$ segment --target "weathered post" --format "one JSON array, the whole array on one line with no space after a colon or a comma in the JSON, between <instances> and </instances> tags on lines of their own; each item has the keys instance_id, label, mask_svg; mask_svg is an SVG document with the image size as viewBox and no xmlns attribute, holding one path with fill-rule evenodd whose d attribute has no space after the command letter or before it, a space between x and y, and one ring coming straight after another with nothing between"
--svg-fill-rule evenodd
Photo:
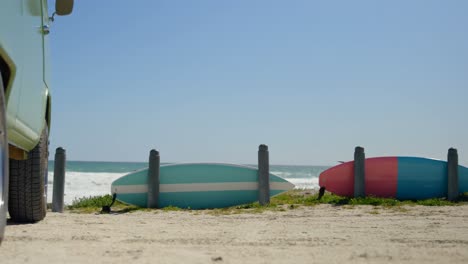
<instances>
[{"instance_id":1,"label":"weathered post","mask_svg":"<svg viewBox=\"0 0 468 264\"><path fill-rule=\"evenodd\" d=\"M149 162L148 177L148 186L147 207L150 208L158 208L159 186L159 182L160 182L159 178L160 166L160 156L158 151L153 149L150 152Z\"/></svg>"},{"instance_id":2,"label":"weathered post","mask_svg":"<svg viewBox=\"0 0 468 264\"><path fill-rule=\"evenodd\" d=\"M269 204L270 200L270 196L269 171L269 154L267 145L262 144L259 146L258 157L258 198L260 205L265 205Z\"/></svg>"},{"instance_id":3,"label":"weathered post","mask_svg":"<svg viewBox=\"0 0 468 264\"><path fill-rule=\"evenodd\" d=\"M54 165L53 193L52 200L52 212L57 212L62 213L64 209L64 194L65 178L66 150L61 147L56 149Z\"/></svg>"},{"instance_id":4,"label":"weathered post","mask_svg":"<svg viewBox=\"0 0 468 264\"><path fill-rule=\"evenodd\" d=\"M358 147L355 148L354 159L354 197L365 197L365 157L364 148L358 146Z\"/></svg>"},{"instance_id":5,"label":"weathered post","mask_svg":"<svg viewBox=\"0 0 468 264\"><path fill-rule=\"evenodd\" d=\"M451 148L448 150L447 165L448 184L447 195L447 200L452 201L456 200L459 194L458 189L458 156L457 149Z\"/></svg>"}]
</instances>

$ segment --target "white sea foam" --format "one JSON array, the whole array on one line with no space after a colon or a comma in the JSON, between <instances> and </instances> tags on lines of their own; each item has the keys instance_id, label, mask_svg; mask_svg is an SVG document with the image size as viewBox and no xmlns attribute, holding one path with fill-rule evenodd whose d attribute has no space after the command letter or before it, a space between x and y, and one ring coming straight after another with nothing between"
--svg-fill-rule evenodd
<instances>
[{"instance_id":1,"label":"white sea foam","mask_svg":"<svg viewBox=\"0 0 468 264\"><path fill-rule=\"evenodd\" d=\"M111 183L115 180L127 174L128 173L113 173L91 172L79 172L67 171L65 179L64 202L67 205L71 205L74 200L79 198L93 196L101 196L111 193ZM280 175L276 174L282 177L294 184L296 189L313 189L318 188L318 178L314 177L298 178L289 178L285 175ZM52 202L53 182L53 172L49 172L48 179L48 203ZM290 173L286 173L289 177Z\"/></svg>"},{"instance_id":2,"label":"white sea foam","mask_svg":"<svg viewBox=\"0 0 468 264\"><path fill-rule=\"evenodd\" d=\"M115 173L77 172L73 172L67 171L65 178L64 203L67 205L71 205L74 200L79 198L93 196L99 196L109 194L111 193L111 183L115 180L128 173ZM49 172L48 179L48 203L52 202L53 180L53 172Z\"/></svg>"},{"instance_id":3,"label":"white sea foam","mask_svg":"<svg viewBox=\"0 0 468 264\"><path fill-rule=\"evenodd\" d=\"M271 173L287 180L295 185L295 189L317 189L319 188L318 181L318 176L321 171L313 171L305 170L303 171L295 171L291 172L283 171L271 171Z\"/></svg>"},{"instance_id":4,"label":"white sea foam","mask_svg":"<svg viewBox=\"0 0 468 264\"><path fill-rule=\"evenodd\" d=\"M289 178L285 179L287 180L295 185L295 189L318 189L319 187L318 182L318 178Z\"/></svg>"},{"instance_id":5,"label":"white sea foam","mask_svg":"<svg viewBox=\"0 0 468 264\"><path fill-rule=\"evenodd\" d=\"M283 178L287 178L293 175L294 174L290 172L278 171L270 171L270 173Z\"/></svg>"}]
</instances>

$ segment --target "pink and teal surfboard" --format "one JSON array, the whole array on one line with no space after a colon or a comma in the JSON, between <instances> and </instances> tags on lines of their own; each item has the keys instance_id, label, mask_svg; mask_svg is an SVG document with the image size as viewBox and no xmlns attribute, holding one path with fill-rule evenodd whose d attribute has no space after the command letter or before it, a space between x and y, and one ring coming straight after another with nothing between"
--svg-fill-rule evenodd
<instances>
[{"instance_id":1,"label":"pink and teal surfboard","mask_svg":"<svg viewBox=\"0 0 468 264\"><path fill-rule=\"evenodd\" d=\"M365 159L365 190L366 196L371 196L387 198L408 199L424 199L446 197L447 193L447 162L445 161L415 157L378 157ZM319 179L319 185L326 188L326 190L341 196L352 197L354 194L354 161L350 161L328 169L320 174ZM459 180L458 184L459 188L459 193L468 192L468 168L460 166L458 168Z\"/></svg>"}]
</instances>

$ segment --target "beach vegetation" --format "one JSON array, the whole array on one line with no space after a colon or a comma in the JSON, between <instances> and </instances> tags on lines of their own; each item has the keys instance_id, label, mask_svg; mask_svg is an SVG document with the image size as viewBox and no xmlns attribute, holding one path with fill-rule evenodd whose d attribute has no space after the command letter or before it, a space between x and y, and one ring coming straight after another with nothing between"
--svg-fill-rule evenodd
<instances>
[{"instance_id":1,"label":"beach vegetation","mask_svg":"<svg viewBox=\"0 0 468 264\"><path fill-rule=\"evenodd\" d=\"M366 205L386 207L405 206L403 205L413 206L417 205L430 206L454 206L468 204L468 193L465 193L460 196L458 200L454 201L449 201L444 198L438 198L419 200L399 200L392 198L382 198L369 196L369 197L352 198L340 196L327 192L320 200L317 194L304 190L293 190L271 198L272 203L281 205L282 204L291 204L303 206L312 206L320 204L330 204L336 206L349 206Z\"/></svg>"},{"instance_id":2,"label":"beach vegetation","mask_svg":"<svg viewBox=\"0 0 468 264\"><path fill-rule=\"evenodd\" d=\"M184 210L180 208L175 206L168 206L161 209L166 212L173 211L179 211ZM185 210L189 210L191 209L187 209Z\"/></svg>"},{"instance_id":3,"label":"beach vegetation","mask_svg":"<svg viewBox=\"0 0 468 264\"><path fill-rule=\"evenodd\" d=\"M84 197L77 199L73 200L72 204L66 207L72 212L79 213L89 213L100 212L104 206L108 206L112 203L112 199L113 199L111 195L105 195L103 196L94 196ZM138 210L144 210L147 208L142 208L135 206L125 204L120 202L116 200L112 206L112 210L116 212L123 213Z\"/></svg>"},{"instance_id":4,"label":"beach vegetation","mask_svg":"<svg viewBox=\"0 0 468 264\"><path fill-rule=\"evenodd\" d=\"M104 206L109 206L112 202L112 196L110 195L105 195L103 196L94 196L84 197L73 200L72 204L67 208L71 209L84 208L88 207L101 208ZM115 202L118 203L118 201Z\"/></svg>"},{"instance_id":5,"label":"beach vegetation","mask_svg":"<svg viewBox=\"0 0 468 264\"><path fill-rule=\"evenodd\" d=\"M454 206L468 204L468 193L462 194L457 201L452 202L443 198L439 198L420 200L405 200L403 201L391 198L366 197L358 198L352 198L339 196L328 192L319 199L318 194L311 190L292 190L271 198L270 204L262 206L257 202L225 208L202 210L183 209L175 206L170 206L160 209L162 212L181 211L193 211L197 214L202 213L208 213L214 215L226 215L248 213L262 213L266 211L278 211L282 212L302 207L315 206L323 204L328 204L334 206L339 206L346 209L351 209L361 205L367 205L384 209L391 209L395 212L407 212L409 207L418 205L423 206ZM102 208L111 204L112 200L112 195L85 197L73 201L72 205L68 206L68 209L73 212L91 213L92 212L101 212ZM125 204L116 200L112 207L112 212L122 213L145 210L147 211L151 210L158 212L158 210L143 208ZM371 214L378 214L378 211L371 211Z\"/></svg>"},{"instance_id":6,"label":"beach vegetation","mask_svg":"<svg viewBox=\"0 0 468 264\"><path fill-rule=\"evenodd\" d=\"M241 214L246 213L250 213L255 214L262 213L266 211L286 211L286 208L285 208L274 203L271 203L267 205L261 206L258 202L254 202L254 203L245 204L226 208L221 208L204 210L206 213L211 214L216 216L223 215ZM296 205L292 205L293 207Z\"/></svg>"}]
</instances>

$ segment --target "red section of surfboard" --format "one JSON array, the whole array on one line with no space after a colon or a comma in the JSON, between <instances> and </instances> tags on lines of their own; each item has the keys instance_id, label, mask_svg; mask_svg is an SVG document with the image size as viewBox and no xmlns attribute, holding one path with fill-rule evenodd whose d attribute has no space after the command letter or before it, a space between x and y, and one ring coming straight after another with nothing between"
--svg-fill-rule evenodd
<instances>
[{"instance_id":1,"label":"red section of surfboard","mask_svg":"<svg viewBox=\"0 0 468 264\"><path fill-rule=\"evenodd\" d=\"M353 169L354 171L354 162L347 162L328 169L321 173L319 177L319 186L324 187L329 191L338 195L345 196L353 196L354 194L353 188L354 182Z\"/></svg>"},{"instance_id":2,"label":"red section of surfboard","mask_svg":"<svg viewBox=\"0 0 468 264\"><path fill-rule=\"evenodd\" d=\"M397 157L380 157L376 158L370 158L365 160L365 172L366 176L365 183L366 196L391 197L395 197L397 192L398 166L398 161ZM329 191L338 195L351 197L354 196L354 162L350 161L333 167L321 173L319 177L319 183L320 187L324 187Z\"/></svg>"}]
</instances>

